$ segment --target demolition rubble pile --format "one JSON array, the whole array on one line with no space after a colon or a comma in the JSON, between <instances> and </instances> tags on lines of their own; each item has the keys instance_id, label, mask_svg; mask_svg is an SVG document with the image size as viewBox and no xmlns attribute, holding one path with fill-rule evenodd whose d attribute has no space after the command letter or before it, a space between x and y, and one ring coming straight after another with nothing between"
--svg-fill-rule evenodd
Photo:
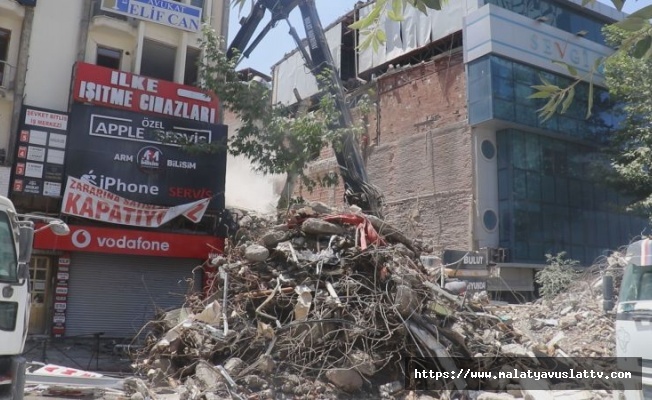
<instances>
[{"instance_id":1,"label":"demolition rubble pile","mask_svg":"<svg viewBox=\"0 0 652 400\"><path fill-rule=\"evenodd\" d=\"M403 391L404 361L409 356L438 357L438 368L443 371L460 370L450 357L487 357L482 369L498 371L502 368L528 368L521 358L518 365L506 365L513 357L531 356L531 366L536 365L538 356L556 356L557 347L532 343L498 315L486 310L486 295L469 298L452 295L439 286L437 272L426 270L419 260L419 248L400 232L379 219L353 210L339 215L318 204L295 210L284 223L255 237L249 232L241 237L247 241L228 246L223 255L211 261L215 268L214 295L205 300L192 299L184 309L169 313L154 323L157 327L135 365L148 380L147 386L137 384L132 391L145 399L158 390L175 391L181 399L345 398L404 398L415 392ZM459 380L430 381L451 389L476 390ZM518 381L502 380L491 383L502 389L518 389Z\"/></svg>"},{"instance_id":2,"label":"demolition rubble pile","mask_svg":"<svg viewBox=\"0 0 652 400\"><path fill-rule=\"evenodd\" d=\"M538 342L545 343L549 346L558 346L558 355L576 357L615 357L615 326L614 315L603 313L602 274L611 274L614 278L615 288L621 287L623 253L615 253L611 257L604 258L582 273L578 273L576 279L567 289L550 299L542 298L533 303L496 308L495 311L504 318L511 318L515 327Z\"/></svg>"}]
</instances>

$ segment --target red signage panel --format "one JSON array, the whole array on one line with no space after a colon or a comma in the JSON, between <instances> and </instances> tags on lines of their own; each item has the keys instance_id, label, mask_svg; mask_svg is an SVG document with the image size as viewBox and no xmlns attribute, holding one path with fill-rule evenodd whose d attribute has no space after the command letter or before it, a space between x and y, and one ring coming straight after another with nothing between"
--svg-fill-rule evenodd
<instances>
[{"instance_id":1,"label":"red signage panel","mask_svg":"<svg viewBox=\"0 0 652 400\"><path fill-rule=\"evenodd\" d=\"M116 229L85 226L70 226L71 232L66 236L56 236L48 228L35 234L34 248L42 250L69 251L132 255L157 256L179 258L192 258L204 260L222 251L224 247L224 238L205 235L188 235L145 231ZM44 225L38 224L37 228Z\"/></svg>"},{"instance_id":2,"label":"red signage panel","mask_svg":"<svg viewBox=\"0 0 652 400\"><path fill-rule=\"evenodd\" d=\"M76 73L73 91L73 97L75 101L142 113L162 115L177 118L188 119L216 124L218 117L218 100L216 96L191 86L183 85L168 81L141 76L92 64L77 62Z\"/></svg>"}]
</instances>

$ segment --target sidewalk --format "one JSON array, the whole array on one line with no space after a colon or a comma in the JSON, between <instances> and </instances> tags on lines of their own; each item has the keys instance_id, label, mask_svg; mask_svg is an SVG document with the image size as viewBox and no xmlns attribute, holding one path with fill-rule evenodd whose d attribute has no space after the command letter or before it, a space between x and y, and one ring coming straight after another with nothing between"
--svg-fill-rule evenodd
<instances>
[{"instance_id":1,"label":"sidewalk","mask_svg":"<svg viewBox=\"0 0 652 400\"><path fill-rule=\"evenodd\" d=\"M42 335L28 336L25 346L24 356L28 362L38 362L46 364L51 364L89 371L98 372L114 376L132 375L131 365L132 361L123 349L128 348L129 341L121 339L103 338L99 336L90 336L66 338L53 338Z\"/></svg>"}]
</instances>

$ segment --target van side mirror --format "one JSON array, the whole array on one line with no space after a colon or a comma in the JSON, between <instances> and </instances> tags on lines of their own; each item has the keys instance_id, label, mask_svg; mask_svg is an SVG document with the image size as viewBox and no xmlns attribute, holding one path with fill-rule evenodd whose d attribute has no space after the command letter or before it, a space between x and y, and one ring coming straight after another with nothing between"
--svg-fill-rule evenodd
<instances>
[{"instance_id":1,"label":"van side mirror","mask_svg":"<svg viewBox=\"0 0 652 400\"><path fill-rule=\"evenodd\" d=\"M22 283L29 280L29 265L24 263L19 263L18 266L17 273L17 277L20 284L24 284Z\"/></svg>"},{"instance_id":2,"label":"van side mirror","mask_svg":"<svg viewBox=\"0 0 652 400\"><path fill-rule=\"evenodd\" d=\"M603 303L603 309L605 313L610 311L614 308L613 291L614 293L613 276L609 275L604 275L602 281Z\"/></svg>"},{"instance_id":3,"label":"van side mirror","mask_svg":"<svg viewBox=\"0 0 652 400\"><path fill-rule=\"evenodd\" d=\"M19 227L19 251L18 260L19 264L29 264L31 257L33 247L34 235L34 224L29 221L22 221Z\"/></svg>"}]
</instances>

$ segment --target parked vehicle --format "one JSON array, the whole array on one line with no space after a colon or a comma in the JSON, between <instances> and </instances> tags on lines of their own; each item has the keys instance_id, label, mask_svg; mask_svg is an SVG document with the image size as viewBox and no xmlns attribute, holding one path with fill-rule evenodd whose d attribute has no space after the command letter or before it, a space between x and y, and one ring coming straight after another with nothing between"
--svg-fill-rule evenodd
<instances>
[{"instance_id":1,"label":"parked vehicle","mask_svg":"<svg viewBox=\"0 0 652 400\"><path fill-rule=\"evenodd\" d=\"M7 198L0 195L0 378L0 382L6 394L10 394L10 398L16 400L23 399L25 379L26 360L21 356L27 336L31 302L31 291L29 279L29 264L31 256L34 234L43 229L51 229L56 235L65 235L69 233L69 228L62 220L36 215L18 214L12 202ZM48 224L35 230L34 220L48 221Z\"/></svg>"},{"instance_id":2,"label":"parked vehicle","mask_svg":"<svg viewBox=\"0 0 652 400\"><path fill-rule=\"evenodd\" d=\"M616 356L620 358L625 357L642 358L642 379L643 391L626 390L623 392L626 399L652 399L652 239L644 239L628 245L625 257L626 264L616 306ZM610 311L614 308L613 293L613 278L606 275L603 279L603 294L605 311ZM624 365L623 370L628 369Z\"/></svg>"}]
</instances>

